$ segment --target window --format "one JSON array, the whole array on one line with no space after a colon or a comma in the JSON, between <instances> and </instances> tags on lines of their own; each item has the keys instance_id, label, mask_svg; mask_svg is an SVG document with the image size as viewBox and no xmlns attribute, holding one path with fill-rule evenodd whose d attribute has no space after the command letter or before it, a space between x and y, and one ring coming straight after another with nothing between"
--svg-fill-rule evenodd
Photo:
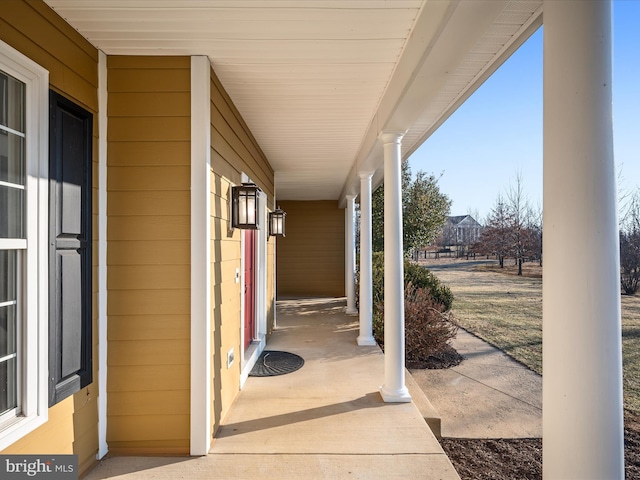
<instances>
[{"instance_id":1,"label":"window","mask_svg":"<svg viewBox=\"0 0 640 480\"><path fill-rule=\"evenodd\" d=\"M24 140L25 136L24 110L25 106L24 90L25 84L0 71L0 238L4 240L4 247L0 252L0 420L9 414L13 415L19 406L18 385L18 371L19 317L22 292L19 284L20 280L18 262L23 263L22 259L26 248L26 241L24 224L25 164Z\"/></svg>"},{"instance_id":2,"label":"window","mask_svg":"<svg viewBox=\"0 0 640 480\"><path fill-rule=\"evenodd\" d=\"M4 43L0 41L0 451L47 420L47 358L48 258L47 254L48 236L47 188L48 176L47 147L48 138L47 99L48 72Z\"/></svg>"}]
</instances>

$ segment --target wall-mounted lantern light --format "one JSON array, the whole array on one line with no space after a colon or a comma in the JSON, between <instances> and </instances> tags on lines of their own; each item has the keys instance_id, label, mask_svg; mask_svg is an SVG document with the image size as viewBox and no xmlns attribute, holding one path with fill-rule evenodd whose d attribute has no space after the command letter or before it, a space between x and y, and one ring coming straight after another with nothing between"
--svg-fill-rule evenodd
<instances>
[{"instance_id":1,"label":"wall-mounted lantern light","mask_svg":"<svg viewBox=\"0 0 640 480\"><path fill-rule=\"evenodd\" d=\"M252 183L244 183L240 186L236 186L232 187L232 227L242 229L259 229L259 195L261 191L258 186Z\"/></svg>"},{"instance_id":2,"label":"wall-mounted lantern light","mask_svg":"<svg viewBox=\"0 0 640 480\"><path fill-rule=\"evenodd\" d=\"M278 207L278 208L269 214L269 234L272 236L278 236L285 237L285 219L286 213Z\"/></svg>"}]
</instances>

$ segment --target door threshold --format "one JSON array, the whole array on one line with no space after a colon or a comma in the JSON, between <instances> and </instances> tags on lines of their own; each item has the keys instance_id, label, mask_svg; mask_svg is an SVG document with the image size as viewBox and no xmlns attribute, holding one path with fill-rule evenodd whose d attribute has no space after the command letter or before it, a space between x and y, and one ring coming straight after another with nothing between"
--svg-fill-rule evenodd
<instances>
[{"instance_id":1,"label":"door threshold","mask_svg":"<svg viewBox=\"0 0 640 480\"><path fill-rule=\"evenodd\" d=\"M240 390L243 387L253 367L266 345L265 336L262 336L260 339L252 341L245 351L242 365L240 381Z\"/></svg>"}]
</instances>

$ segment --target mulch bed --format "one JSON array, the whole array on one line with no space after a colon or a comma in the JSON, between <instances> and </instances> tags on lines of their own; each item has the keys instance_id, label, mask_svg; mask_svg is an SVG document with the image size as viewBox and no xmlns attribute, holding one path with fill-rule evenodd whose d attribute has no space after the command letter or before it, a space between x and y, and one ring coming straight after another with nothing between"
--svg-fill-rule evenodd
<instances>
[{"instance_id":1,"label":"mulch bed","mask_svg":"<svg viewBox=\"0 0 640 480\"><path fill-rule=\"evenodd\" d=\"M640 416L625 412L625 471L627 480L635 480L640 479Z\"/></svg>"},{"instance_id":2,"label":"mulch bed","mask_svg":"<svg viewBox=\"0 0 640 480\"><path fill-rule=\"evenodd\" d=\"M407 368L412 369L444 369L456 366L464 360L464 357L457 352L453 347L447 345L443 351L425 358L417 359L407 358L405 363Z\"/></svg>"},{"instance_id":3,"label":"mulch bed","mask_svg":"<svg viewBox=\"0 0 640 480\"><path fill-rule=\"evenodd\" d=\"M440 443L462 480L534 480L542 479L542 439L463 439L441 438Z\"/></svg>"},{"instance_id":4,"label":"mulch bed","mask_svg":"<svg viewBox=\"0 0 640 480\"><path fill-rule=\"evenodd\" d=\"M462 439L444 438L439 441L462 480L542 480L542 439ZM640 480L640 418L627 413L625 420L625 480Z\"/></svg>"}]
</instances>

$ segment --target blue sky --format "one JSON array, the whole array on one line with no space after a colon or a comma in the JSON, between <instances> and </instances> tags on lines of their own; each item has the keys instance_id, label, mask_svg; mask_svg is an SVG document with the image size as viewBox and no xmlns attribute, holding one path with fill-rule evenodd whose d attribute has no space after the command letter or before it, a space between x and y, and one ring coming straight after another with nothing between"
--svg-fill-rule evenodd
<instances>
[{"instance_id":1,"label":"blue sky","mask_svg":"<svg viewBox=\"0 0 640 480\"><path fill-rule=\"evenodd\" d=\"M497 70L409 159L413 174L420 170L441 176L439 183L441 191L453 200L451 214L458 215L477 212L483 220L494 204L498 194L505 194L519 173L530 202L534 207L542 206L542 70L543 30L539 30ZM613 79L614 153L619 176L619 192L626 192L640 188L640 61L640 0L614 0L613 5Z\"/></svg>"}]
</instances>

